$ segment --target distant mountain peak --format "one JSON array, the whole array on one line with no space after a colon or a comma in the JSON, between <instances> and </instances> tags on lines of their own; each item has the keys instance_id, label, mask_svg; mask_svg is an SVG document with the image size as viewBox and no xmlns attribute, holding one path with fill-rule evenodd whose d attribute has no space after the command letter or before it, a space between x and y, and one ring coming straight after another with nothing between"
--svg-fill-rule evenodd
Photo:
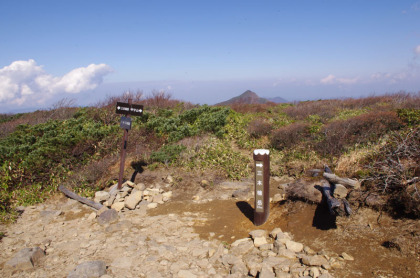
<instances>
[{"instance_id":1,"label":"distant mountain peak","mask_svg":"<svg viewBox=\"0 0 420 278\"><path fill-rule=\"evenodd\" d=\"M267 99L259 97L256 93L250 90L248 90L236 97L234 97L226 101L216 104L217 105L222 105L241 104L256 104L267 103L268 101Z\"/></svg>"}]
</instances>

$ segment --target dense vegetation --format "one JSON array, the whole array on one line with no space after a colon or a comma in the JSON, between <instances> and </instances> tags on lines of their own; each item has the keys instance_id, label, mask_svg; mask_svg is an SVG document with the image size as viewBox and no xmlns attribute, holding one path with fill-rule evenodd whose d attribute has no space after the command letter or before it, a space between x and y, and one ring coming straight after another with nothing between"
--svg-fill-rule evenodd
<instances>
[{"instance_id":1,"label":"dense vegetation","mask_svg":"<svg viewBox=\"0 0 420 278\"><path fill-rule=\"evenodd\" d=\"M2 222L15 217L14 207L43 201L63 183L82 194L88 195L98 189L112 184L118 176L109 169L117 165L122 132L119 126L119 116L115 114L115 102L132 98L134 103L144 103L146 110L143 116L133 118L133 128L130 132L128 154L133 165L142 164L153 170L160 167L177 167L189 171L214 171L223 178L238 179L249 176L252 172L251 153L254 148L269 148L271 152L271 174L302 177L306 170L328 164L339 174L363 180L364 189L367 194L377 194L384 199L388 209L414 217L420 217L420 187L418 179L420 160L420 95L403 93L357 99L323 100L276 105L272 103L252 105L212 106L196 106L171 99L167 94L155 93L146 98L139 93L108 99L98 104L99 108L74 108L66 106L65 102L51 110L15 115L0 115L0 210Z\"/></svg>"}]
</instances>

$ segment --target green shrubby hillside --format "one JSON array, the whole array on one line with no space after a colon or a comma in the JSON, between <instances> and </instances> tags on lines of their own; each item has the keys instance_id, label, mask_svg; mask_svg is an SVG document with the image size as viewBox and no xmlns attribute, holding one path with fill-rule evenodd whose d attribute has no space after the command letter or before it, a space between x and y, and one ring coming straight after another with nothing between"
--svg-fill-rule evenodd
<instances>
[{"instance_id":1,"label":"green shrubby hillside","mask_svg":"<svg viewBox=\"0 0 420 278\"><path fill-rule=\"evenodd\" d=\"M99 104L99 108L82 108L58 107L53 110L14 115L0 115L0 211L3 222L14 218L16 206L33 204L42 201L56 191L59 184L65 184L81 194L90 195L96 190L112 184L118 177L110 175L109 169L118 163L122 132L119 126L119 117L115 112L115 103L132 98L134 103L144 103L145 111L143 117L135 117L130 131L128 155L134 164L143 163L151 170L157 170L161 167L174 167L189 171L214 171L226 179L240 179L252 175L252 151L256 148L267 148L271 150L271 174L279 176L286 175L302 178L307 170L328 164L339 174L352 178L362 179L365 194L377 194L384 198L388 210L416 217L420 216L420 187L417 178L420 172L419 165L420 94L400 94L354 99L308 101L291 104L266 104L221 106L193 105L175 100L164 94L156 93L146 99L140 94L109 98Z\"/></svg>"}]
</instances>

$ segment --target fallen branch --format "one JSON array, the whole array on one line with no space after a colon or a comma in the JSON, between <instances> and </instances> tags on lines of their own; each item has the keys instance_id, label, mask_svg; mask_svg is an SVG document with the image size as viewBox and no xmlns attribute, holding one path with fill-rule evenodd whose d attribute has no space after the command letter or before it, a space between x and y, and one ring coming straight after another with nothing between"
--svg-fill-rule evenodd
<instances>
[{"instance_id":1,"label":"fallen branch","mask_svg":"<svg viewBox=\"0 0 420 278\"><path fill-rule=\"evenodd\" d=\"M337 175L330 173L328 173L324 172L323 177L329 181L330 183L339 184L356 189L360 189L361 186L359 181L353 180L351 179L338 177Z\"/></svg>"},{"instance_id":2,"label":"fallen branch","mask_svg":"<svg viewBox=\"0 0 420 278\"><path fill-rule=\"evenodd\" d=\"M80 202L96 209L97 210L101 209L103 206L102 204L98 203L95 202L86 198L82 197L71 191L65 187L61 185L60 185L58 189L65 195L70 198L71 198Z\"/></svg>"}]
</instances>

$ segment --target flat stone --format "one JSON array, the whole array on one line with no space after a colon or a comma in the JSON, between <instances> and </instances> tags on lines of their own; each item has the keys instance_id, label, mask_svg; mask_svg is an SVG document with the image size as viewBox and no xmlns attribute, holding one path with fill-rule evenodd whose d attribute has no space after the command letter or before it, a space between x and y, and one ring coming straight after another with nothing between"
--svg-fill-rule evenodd
<instances>
[{"instance_id":1,"label":"flat stone","mask_svg":"<svg viewBox=\"0 0 420 278\"><path fill-rule=\"evenodd\" d=\"M341 254L341 257L345 260L353 261L354 259L352 256L344 252Z\"/></svg>"},{"instance_id":2,"label":"flat stone","mask_svg":"<svg viewBox=\"0 0 420 278\"><path fill-rule=\"evenodd\" d=\"M180 270L178 273L178 277L181 278L195 278L198 277L191 272L187 270Z\"/></svg>"},{"instance_id":3,"label":"flat stone","mask_svg":"<svg viewBox=\"0 0 420 278\"><path fill-rule=\"evenodd\" d=\"M302 257L302 263L303 263L308 266L321 266L328 263L328 262L323 256L319 255L314 255L316 256L306 256Z\"/></svg>"},{"instance_id":4,"label":"flat stone","mask_svg":"<svg viewBox=\"0 0 420 278\"><path fill-rule=\"evenodd\" d=\"M285 243L287 249L292 251L296 253L298 253L302 251L303 249L303 244L289 240L288 239Z\"/></svg>"},{"instance_id":5,"label":"flat stone","mask_svg":"<svg viewBox=\"0 0 420 278\"><path fill-rule=\"evenodd\" d=\"M105 201L108 199L109 199L110 195L108 192L104 191L99 191L95 193L95 197L94 198L96 202L100 202Z\"/></svg>"},{"instance_id":6,"label":"flat stone","mask_svg":"<svg viewBox=\"0 0 420 278\"><path fill-rule=\"evenodd\" d=\"M249 238L242 238L244 239L239 239L232 243L231 246L231 247L235 247L242 243L247 242L251 242L251 239Z\"/></svg>"},{"instance_id":7,"label":"flat stone","mask_svg":"<svg viewBox=\"0 0 420 278\"><path fill-rule=\"evenodd\" d=\"M146 187L144 183L139 183L135 185L134 188L140 191L144 191Z\"/></svg>"},{"instance_id":8,"label":"flat stone","mask_svg":"<svg viewBox=\"0 0 420 278\"><path fill-rule=\"evenodd\" d=\"M124 203L125 207L129 208L129 209L133 210L142 199L143 196L142 191L137 191L133 193L126 198Z\"/></svg>"},{"instance_id":9,"label":"flat stone","mask_svg":"<svg viewBox=\"0 0 420 278\"><path fill-rule=\"evenodd\" d=\"M241 255L241 256L251 251L254 247L254 245L251 239L247 240L249 241L243 241L236 245L231 247L230 252L235 255Z\"/></svg>"},{"instance_id":10,"label":"flat stone","mask_svg":"<svg viewBox=\"0 0 420 278\"><path fill-rule=\"evenodd\" d=\"M31 269L40 262L41 258L45 256L45 255L41 248L37 247L33 247L35 248L25 248L21 250L10 260L6 262L5 267L20 270L27 270Z\"/></svg>"},{"instance_id":11,"label":"flat stone","mask_svg":"<svg viewBox=\"0 0 420 278\"><path fill-rule=\"evenodd\" d=\"M154 196L153 197L153 202L156 203L161 204L165 203L163 201L163 196L162 194L158 194Z\"/></svg>"},{"instance_id":12,"label":"flat stone","mask_svg":"<svg viewBox=\"0 0 420 278\"><path fill-rule=\"evenodd\" d=\"M265 244L267 244L267 240L266 240L265 236L263 237L255 237L254 240L254 245L255 247L259 247Z\"/></svg>"},{"instance_id":13,"label":"flat stone","mask_svg":"<svg viewBox=\"0 0 420 278\"><path fill-rule=\"evenodd\" d=\"M106 273L106 266L105 262L101 261L89 261L78 265L73 271L71 271L67 278L90 278L103 277Z\"/></svg>"},{"instance_id":14,"label":"flat stone","mask_svg":"<svg viewBox=\"0 0 420 278\"><path fill-rule=\"evenodd\" d=\"M108 224L111 223L118 221L119 217L117 211L113 209L107 209L107 210L103 212L100 214L99 215L97 219L99 224L102 225Z\"/></svg>"},{"instance_id":15,"label":"flat stone","mask_svg":"<svg viewBox=\"0 0 420 278\"><path fill-rule=\"evenodd\" d=\"M278 255L278 256L292 259L295 258L296 258L296 256L295 252L292 251L287 249L279 249L277 253Z\"/></svg>"},{"instance_id":16,"label":"flat stone","mask_svg":"<svg viewBox=\"0 0 420 278\"><path fill-rule=\"evenodd\" d=\"M125 206L125 203L123 202L118 202L114 203L111 207L113 209L118 212L122 210Z\"/></svg>"},{"instance_id":17,"label":"flat stone","mask_svg":"<svg viewBox=\"0 0 420 278\"><path fill-rule=\"evenodd\" d=\"M249 233L249 234L254 240L257 237L265 237L266 235L266 231L264 230L254 230Z\"/></svg>"},{"instance_id":18,"label":"flat stone","mask_svg":"<svg viewBox=\"0 0 420 278\"><path fill-rule=\"evenodd\" d=\"M149 203L148 205L147 203L147 208L152 209L157 208L158 204L156 203Z\"/></svg>"}]
</instances>

